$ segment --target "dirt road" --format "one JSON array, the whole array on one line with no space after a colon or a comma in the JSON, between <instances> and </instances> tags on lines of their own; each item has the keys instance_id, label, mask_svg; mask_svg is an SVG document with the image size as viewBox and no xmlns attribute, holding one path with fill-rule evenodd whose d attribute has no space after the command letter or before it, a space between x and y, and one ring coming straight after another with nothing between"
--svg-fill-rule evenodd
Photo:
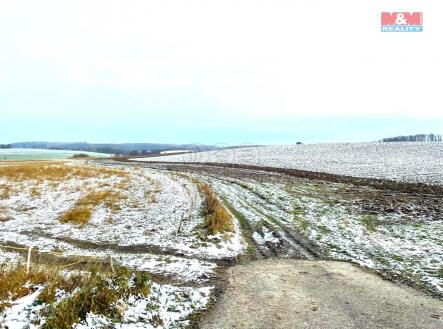
<instances>
[{"instance_id":1,"label":"dirt road","mask_svg":"<svg viewBox=\"0 0 443 329\"><path fill-rule=\"evenodd\" d=\"M443 328L443 303L409 287L392 283L351 264L342 262L268 259L235 266L229 269L227 275L227 286L224 294L214 307L202 321L201 329L246 328L268 329L279 328L323 328L328 329L367 328L409 328L413 329L424 328L428 329Z\"/></svg>"}]
</instances>

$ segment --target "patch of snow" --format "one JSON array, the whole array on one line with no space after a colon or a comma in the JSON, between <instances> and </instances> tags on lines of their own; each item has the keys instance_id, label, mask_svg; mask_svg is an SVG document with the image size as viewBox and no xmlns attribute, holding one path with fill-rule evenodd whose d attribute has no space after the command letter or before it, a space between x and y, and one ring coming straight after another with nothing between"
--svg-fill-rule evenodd
<instances>
[{"instance_id":1,"label":"patch of snow","mask_svg":"<svg viewBox=\"0 0 443 329\"><path fill-rule=\"evenodd\" d=\"M167 151L163 151L159 153L162 154L167 154L182 153L189 153L194 151L190 150L169 150Z\"/></svg>"},{"instance_id":2,"label":"patch of snow","mask_svg":"<svg viewBox=\"0 0 443 329\"><path fill-rule=\"evenodd\" d=\"M213 287L194 288L184 287L177 287L169 285L161 285L153 283L150 294L147 298L132 296L126 301L119 301L120 308L124 310L123 319L121 323L112 322L104 316L89 313L85 320L74 326L75 329L104 328L112 324L114 328L122 329L129 328L154 328L173 329L186 328L189 324L188 318L190 314L203 309L207 304Z\"/></svg>"},{"instance_id":3,"label":"patch of snow","mask_svg":"<svg viewBox=\"0 0 443 329\"><path fill-rule=\"evenodd\" d=\"M31 323L35 316L35 311L37 310L33 306L34 301L44 288L43 286L36 286L34 292L26 296L10 302L12 305L4 311L3 315L0 315L0 328L16 329L31 328L35 327Z\"/></svg>"}]
</instances>

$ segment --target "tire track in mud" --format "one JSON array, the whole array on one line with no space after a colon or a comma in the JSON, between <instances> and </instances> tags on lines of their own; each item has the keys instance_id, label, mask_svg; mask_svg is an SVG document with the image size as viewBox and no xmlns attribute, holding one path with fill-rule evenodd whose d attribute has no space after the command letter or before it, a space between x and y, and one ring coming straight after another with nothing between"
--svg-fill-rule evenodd
<instances>
[{"instance_id":1,"label":"tire track in mud","mask_svg":"<svg viewBox=\"0 0 443 329\"><path fill-rule=\"evenodd\" d=\"M165 245L160 245L149 240L133 244L128 240L129 244L111 241L105 238L99 239L90 239L86 236L81 236L53 233L40 226L15 231L20 238L3 239L5 248L16 247L26 251L17 253L25 259L30 246L32 246L33 261L36 264L62 266L69 265L69 269L81 270L92 265L98 265L102 268L109 269L113 261L115 266L132 268L150 273L156 282L177 285L198 286L207 286L218 275L219 267L234 261L233 256L220 259L216 256L212 257L210 252L200 253L179 248L175 244ZM186 221L190 219L194 210L198 209L198 201L187 185L180 184L185 191L190 204L176 222L177 227L170 233L170 237L179 239L182 235L186 237L189 233L185 231ZM95 163L105 167L122 167L122 164L96 161ZM171 204L172 208L177 205Z\"/></svg>"},{"instance_id":2,"label":"tire track in mud","mask_svg":"<svg viewBox=\"0 0 443 329\"><path fill-rule=\"evenodd\" d=\"M55 241L67 243L80 249L89 250L108 251L132 254L137 254L144 253L163 256L174 256L189 259L196 259L207 260L207 258L197 255L188 255L177 249L162 247L157 246L159 245L147 244L121 245L113 243L100 243L66 237L59 237L47 233L35 231L21 231L22 234L30 236L37 236L51 239Z\"/></svg>"},{"instance_id":3,"label":"tire track in mud","mask_svg":"<svg viewBox=\"0 0 443 329\"><path fill-rule=\"evenodd\" d=\"M256 192L247 188L238 182L234 182L223 175L214 171L210 171L200 170L194 167L181 169L179 168L172 168L143 163L129 163L126 165L136 165L159 170L171 171L183 174L187 173L200 179L211 185L233 215L239 220L243 235L246 239L249 245L249 255L253 260L272 258L287 258L309 260L321 259L319 255L294 229L287 225L282 222L289 222L289 220L283 220L274 218L269 212L269 207L274 208L274 212L287 213L281 206L272 202ZM267 240L263 241L259 238L260 233L267 236ZM261 218L260 223L254 222L253 218ZM267 172L266 175L268 177L273 174Z\"/></svg>"},{"instance_id":4,"label":"tire track in mud","mask_svg":"<svg viewBox=\"0 0 443 329\"><path fill-rule=\"evenodd\" d=\"M400 186L364 184L367 180L359 182L348 181L321 180L321 177L305 177L272 171L261 171L257 168L230 168L223 166L212 166L189 164L143 163L149 168L181 173L207 181L224 201L236 218L244 222L242 226L243 236L250 236L251 255L248 259L291 259L336 260L355 263L391 281L409 285L441 298L441 291L434 288L440 272L438 267L441 250L433 241L438 241L438 226L443 217L443 205L440 194L431 187L427 189L411 189ZM408 242L417 254L428 248L432 251L436 250L437 254L420 258L409 252L403 244L397 243L395 248L390 247L390 239ZM423 232L430 232L435 222L436 228L429 237L430 245L423 246L414 236L420 239ZM281 202L280 196L286 194L293 203ZM421 276L409 276L418 269ZM280 211L286 212L286 216L279 216ZM401 225L408 225L405 231ZM375 227L370 227L373 219ZM361 235L362 239L352 239ZM385 240L378 236L387 236ZM332 219L330 224L325 221ZM343 219L343 223L337 219Z\"/></svg>"},{"instance_id":5,"label":"tire track in mud","mask_svg":"<svg viewBox=\"0 0 443 329\"><path fill-rule=\"evenodd\" d=\"M222 178L209 175L203 177L229 205L229 209L236 209L236 217L240 220L246 222L243 234L253 237L249 243L253 243L254 250L253 259L274 258L286 258L310 260L319 259L319 256L308 243L301 238L296 231L285 225L264 210L260 210L257 205L249 200L260 199L265 203L274 207L278 208L279 211L285 211L280 206L266 200L260 195L243 187L239 184L235 184ZM250 217L262 218L262 222L260 227L254 227L255 223L251 223ZM259 231L262 231L263 235L268 238L264 240L259 239ZM248 217L243 213L246 209L250 213ZM239 219L239 214L244 218ZM233 202L233 198L237 199ZM264 228L267 232L263 232Z\"/></svg>"}]
</instances>

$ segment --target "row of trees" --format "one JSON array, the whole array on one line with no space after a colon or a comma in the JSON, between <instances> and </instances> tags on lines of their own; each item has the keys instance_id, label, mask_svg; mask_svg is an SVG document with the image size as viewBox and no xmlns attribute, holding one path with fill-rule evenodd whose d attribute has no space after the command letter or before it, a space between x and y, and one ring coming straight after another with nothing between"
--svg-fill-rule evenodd
<instances>
[{"instance_id":1,"label":"row of trees","mask_svg":"<svg viewBox=\"0 0 443 329\"><path fill-rule=\"evenodd\" d=\"M387 138L383 138L381 142L442 142L442 135L434 134L416 134L418 135L400 136Z\"/></svg>"},{"instance_id":2,"label":"row of trees","mask_svg":"<svg viewBox=\"0 0 443 329\"><path fill-rule=\"evenodd\" d=\"M0 144L0 149L10 149L12 146L9 144Z\"/></svg>"}]
</instances>

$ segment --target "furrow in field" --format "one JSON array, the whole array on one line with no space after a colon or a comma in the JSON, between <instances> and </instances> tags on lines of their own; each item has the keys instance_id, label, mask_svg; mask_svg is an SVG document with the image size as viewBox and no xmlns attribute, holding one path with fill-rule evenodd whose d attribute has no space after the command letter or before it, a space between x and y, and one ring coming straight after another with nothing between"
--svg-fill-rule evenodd
<instances>
[{"instance_id":1,"label":"furrow in field","mask_svg":"<svg viewBox=\"0 0 443 329\"><path fill-rule=\"evenodd\" d=\"M271 202L254 190L254 186L247 182L234 182L223 179L211 177L205 177L216 192L248 221L248 225L254 244L264 258L276 257L281 258L314 259L318 256L311 251L306 242L300 241L300 237L290 228L291 218L291 214L284 210L282 205Z\"/></svg>"},{"instance_id":2,"label":"furrow in field","mask_svg":"<svg viewBox=\"0 0 443 329\"><path fill-rule=\"evenodd\" d=\"M374 270L391 280L404 282L424 289L439 297L443 296L443 227L442 223L443 203L440 195L417 192L400 192L396 189L382 188L300 178L291 176L262 173L248 169L185 165L155 164L153 167L183 170L207 180L235 211L248 222L245 234L249 234L263 257L292 257L297 246L285 247L285 243L292 241L302 245L302 250L307 250L325 259L350 261ZM286 232L284 236L278 232Z\"/></svg>"}]
</instances>

